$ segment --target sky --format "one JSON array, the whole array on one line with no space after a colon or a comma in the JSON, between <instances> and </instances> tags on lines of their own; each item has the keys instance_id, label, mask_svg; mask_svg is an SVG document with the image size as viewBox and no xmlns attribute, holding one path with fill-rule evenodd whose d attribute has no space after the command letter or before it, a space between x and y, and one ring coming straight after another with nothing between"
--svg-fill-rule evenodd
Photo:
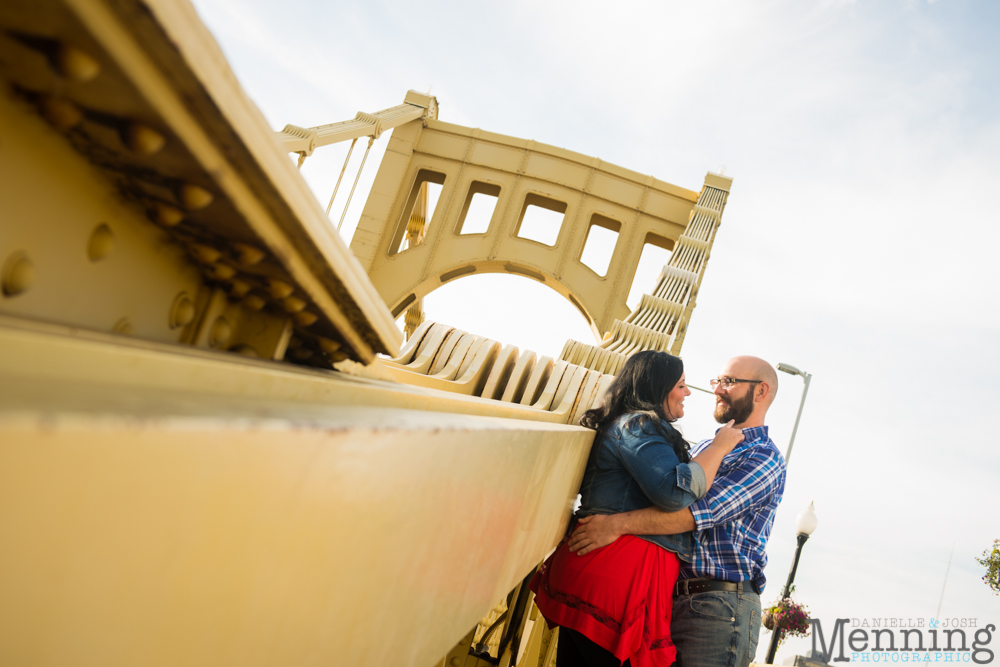
<instances>
[{"instance_id":1,"label":"sky","mask_svg":"<svg viewBox=\"0 0 1000 667\"><path fill-rule=\"evenodd\" d=\"M794 597L829 629L836 618L966 618L1000 625L1000 602L980 579L985 570L973 560L1000 537L1000 457L995 407L1000 399L1000 302L996 264L1000 219L991 195L1000 173L1000 4L990 0L781 0L676 2L455 2L195 0L196 8L224 50L239 80L273 127L322 125L400 104L408 88L436 95L442 120L563 147L698 191L707 172L723 168L734 180L682 352L689 383L705 388L730 355L751 354L797 366L813 375L769 549L764 605L777 599L795 552L795 516L813 501L820 523L803 550ZM428 318L554 356L567 339L593 340L583 317L554 291L521 277L472 276L449 283L424 299ZM768 418L772 439L786 449L803 387L800 378L781 374L779 394ZM323 148L306 161L301 173L326 206L348 147ZM340 232L349 243L387 140L384 135L372 148ZM681 426L691 440L712 436L711 396L694 393ZM364 148L358 143L330 216L337 225ZM779 650L776 663L810 648L811 639L791 639ZM657 265L636 279L652 287ZM763 661L769 636L762 634L756 660Z\"/></svg>"}]
</instances>

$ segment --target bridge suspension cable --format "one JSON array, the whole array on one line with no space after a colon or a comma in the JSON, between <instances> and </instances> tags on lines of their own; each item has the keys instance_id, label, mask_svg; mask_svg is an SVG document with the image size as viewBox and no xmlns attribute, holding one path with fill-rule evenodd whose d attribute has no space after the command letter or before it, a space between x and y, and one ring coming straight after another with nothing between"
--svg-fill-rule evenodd
<instances>
[{"instance_id":1,"label":"bridge suspension cable","mask_svg":"<svg viewBox=\"0 0 1000 667\"><path fill-rule=\"evenodd\" d=\"M328 216L330 212L341 182L347 167L350 158L357 140L356 137L352 142L342 168L328 205L326 211ZM303 160L305 156L303 155L299 160Z\"/></svg>"},{"instance_id":2,"label":"bridge suspension cable","mask_svg":"<svg viewBox=\"0 0 1000 667\"><path fill-rule=\"evenodd\" d=\"M369 153L374 141L374 137L370 138L364 155L353 185L346 202L340 219L337 226L337 231L339 232L346 216L349 206L362 172ZM339 186L339 179L338 181L338 188ZM336 189L334 195L336 194Z\"/></svg>"}]
</instances>

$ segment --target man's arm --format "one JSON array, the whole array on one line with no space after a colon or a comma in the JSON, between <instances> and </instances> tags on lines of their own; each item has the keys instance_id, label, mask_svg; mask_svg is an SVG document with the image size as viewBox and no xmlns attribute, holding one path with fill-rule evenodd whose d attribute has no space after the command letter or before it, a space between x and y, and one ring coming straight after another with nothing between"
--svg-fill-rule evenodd
<instances>
[{"instance_id":1,"label":"man's arm","mask_svg":"<svg viewBox=\"0 0 1000 667\"><path fill-rule=\"evenodd\" d=\"M697 529L701 530L733 521L754 510L784 486L784 465L778 454L758 449L745 458L737 468L728 472L723 479L716 480L705 497L686 509L676 512L664 512L654 507L613 515L597 515L581 519L570 540L570 550L582 555L611 543L624 534L647 535L674 534Z\"/></svg>"},{"instance_id":2,"label":"man's arm","mask_svg":"<svg viewBox=\"0 0 1000 667\"><path fill-rule=\"evenodd\" d=\"M750 513L755 511L784 487L785 467L780 455L777 451L760 448L754 450L742 458L738 466L728 471L723 479L717 480L703 499L691 506L697 530L702 530L735 521Z\"/></svg>"},{"instance_id":3,"label":"man's arm","mask_svg":"<svg viewBox=\"0 0 1000 667\"><path fill-rule=\"evenodd\" d=\"M649 507L638 510L610 515L594 515L581 518L569 541L569 550L582 556L596 549L609 545L622 535L669 535L691 531L696 527L690 508L674 512L665 512L655 507Z\"/></svg>"}]
</instances>

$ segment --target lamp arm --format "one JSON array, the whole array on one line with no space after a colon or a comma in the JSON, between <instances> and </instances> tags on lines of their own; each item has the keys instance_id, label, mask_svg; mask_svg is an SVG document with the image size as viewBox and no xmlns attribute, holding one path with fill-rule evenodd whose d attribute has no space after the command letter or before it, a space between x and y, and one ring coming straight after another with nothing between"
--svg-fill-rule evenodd
<instances>
[{"instance_id":1,"label":"lamp arm","mask_svg":"<svg viewBox=\"0 0 1000 667\"><path fill-rule=\"evenodd\" d=\"M811 375L803 372L802 376L804 380L804 385L796 418L785 456L786 468L789 462L797 431L810 385Z\"/></svg>"}]
</instances>

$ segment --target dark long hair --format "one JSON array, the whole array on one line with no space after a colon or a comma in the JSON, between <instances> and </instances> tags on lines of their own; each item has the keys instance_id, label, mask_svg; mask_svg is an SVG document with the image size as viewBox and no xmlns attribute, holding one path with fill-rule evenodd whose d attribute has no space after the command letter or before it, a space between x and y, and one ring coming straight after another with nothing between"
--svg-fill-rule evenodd
<instances>
[{"instance_id":1,"label":"dark long hair","mask_svg":"<svg viewBox=\"0 0 1000 667\"><path fill-rule=\"evenodd\" d=\"M664 412L663 404L669 393L678 383L683 373L683 362L679 358L663 352L649 350L636 353L628 359L608 389L600 406L587 411L581 419L581 425L598 431L598 437L623 414L634 413L638 415L635 424L648 433L648 426L656 430L673 448L682 464L690 461L689 446L677 430L662 423L671 421Z\"/></svg>"}]
</instances>

